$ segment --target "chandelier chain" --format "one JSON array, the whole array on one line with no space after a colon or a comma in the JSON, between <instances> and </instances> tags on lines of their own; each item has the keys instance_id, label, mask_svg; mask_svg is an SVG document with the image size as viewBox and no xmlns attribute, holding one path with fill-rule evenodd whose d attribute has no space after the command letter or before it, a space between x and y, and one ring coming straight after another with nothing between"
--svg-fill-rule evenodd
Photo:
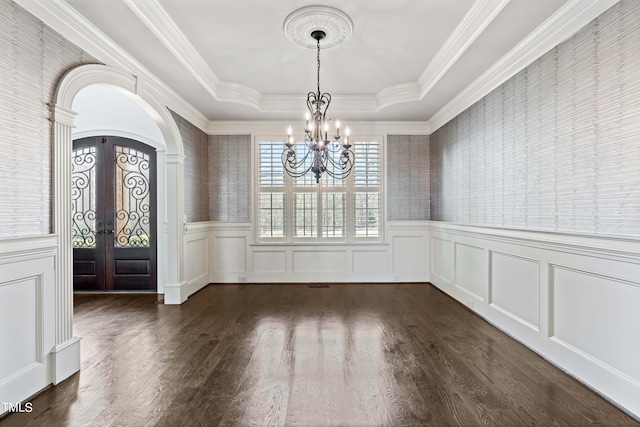
<instances>
[{"instance_id":1,"label":"chandelier chain","mask_svg":"<svg viewBox=\"0 0 640 427\"><path fill-rule=\"evenodd\" d=\"M317 42L317 90L318 96L320 93L320 39L318 39Z\"/></svg>"}]
</instances>

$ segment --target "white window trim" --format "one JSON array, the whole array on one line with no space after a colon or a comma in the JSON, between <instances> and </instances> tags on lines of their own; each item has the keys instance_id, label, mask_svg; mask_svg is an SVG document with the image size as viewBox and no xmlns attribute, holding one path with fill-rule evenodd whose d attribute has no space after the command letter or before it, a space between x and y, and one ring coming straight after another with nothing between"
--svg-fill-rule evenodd
<instances>
[{"instance_id":1,"label":"white window trim","mask_svg":"<svg viewBox=\"0 0 640 427\"><path fill-rule=\"evenodd\" d=\"M259 223L260 208L259 201L260 190L258 169L259 163L259 145L261 141L284 141L286 134L281 135L265 134L252 134L251 154L252 194L253 207L252 212L252 220L254 227L254 244L258 245L281 244L301 246L319 244L323 245L378 244L385 243L387 218L386 199L386 166L387 162L386 135L351 135L352 141L375 141L379 143L381 159L380 168L380 215L379 236L371 237L358 237L353 235L355 226L354 222L355 204L353 197L354 193L352 180L353 176L349 177L345 188L347 196L346 218L347 236L340 238L322 237L319 232L317 237L293 237L293 180L285 172L286 178L284 190L285 194L285 234L284 238L274 237L261 237ZM313 191L312 187L299 187L303 191ZM321 215L318 211L318 222L322 221Z\"/></svg>"}]
</instances>

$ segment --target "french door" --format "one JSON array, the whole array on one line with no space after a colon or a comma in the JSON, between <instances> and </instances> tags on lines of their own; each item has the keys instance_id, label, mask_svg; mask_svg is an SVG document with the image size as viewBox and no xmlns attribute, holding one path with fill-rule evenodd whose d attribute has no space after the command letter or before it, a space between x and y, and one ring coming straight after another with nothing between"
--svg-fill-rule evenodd
<instances>
[{"instance_id":1,"label":"french door","mask_svg":"<svg viewBox=\"0 0 640 427\"><path fill-rule=\"evenodd\" d=\"M73 142L72 171L72 230L74 291L157 291L156 269L157 246L156 225L156 156L155 149L137 141L121 137L102 136L78 139Z\"/></svg>"}]
</instances>

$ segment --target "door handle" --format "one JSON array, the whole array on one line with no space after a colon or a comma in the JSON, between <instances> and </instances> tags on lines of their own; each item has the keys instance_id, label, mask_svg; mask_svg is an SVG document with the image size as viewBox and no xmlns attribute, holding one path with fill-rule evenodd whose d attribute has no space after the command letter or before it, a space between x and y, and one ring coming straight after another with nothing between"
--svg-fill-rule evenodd
<instances>
[{"instance_id":1,"label":"door handle","mask_svg":"<svg viewBox=\"0 0 640 427\"><path fill-rule=\"evenodd\" d=\"M114 230L105 230L104 233L107 234L113 234L114 232Z\"/></svg>"}]
</instances>

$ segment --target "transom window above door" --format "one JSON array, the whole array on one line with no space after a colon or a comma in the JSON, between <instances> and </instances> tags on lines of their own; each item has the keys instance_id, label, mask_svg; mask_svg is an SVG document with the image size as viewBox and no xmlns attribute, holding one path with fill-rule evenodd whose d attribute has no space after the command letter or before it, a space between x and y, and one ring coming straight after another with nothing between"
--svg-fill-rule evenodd
<instances>
[{"instance_id":1,"label":"transom window above door","mask_svg":"<svg viewBox=\"0 0 640 427\"><path fill-rule=\"evenodd\" d=\"M312 173L299 178L293 178L286 174L281 160L284 147L282 139L260 137L254 142L257 161L255 207L255 219L257 238L259 242L333 242L380 241L382 237L383 208L382 179L382 138L368 138L352 142L355 155L355 163L351 174L345 179L332 178L325 173L317 184ZM302 152L305 143L301 141L296 144Z\"/></svg>"}]
</instances>

